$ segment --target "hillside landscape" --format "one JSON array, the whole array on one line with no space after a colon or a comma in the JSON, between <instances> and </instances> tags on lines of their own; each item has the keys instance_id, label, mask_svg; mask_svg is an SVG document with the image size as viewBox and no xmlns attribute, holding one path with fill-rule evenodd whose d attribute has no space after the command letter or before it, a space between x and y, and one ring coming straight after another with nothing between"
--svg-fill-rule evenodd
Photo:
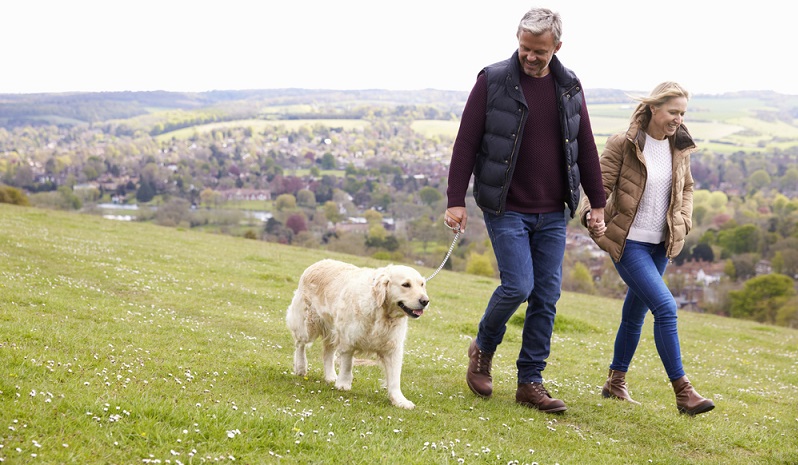
<instances>
[{"instance_id":1,"label":"hillside landscape","mask_svg":"<svg viewBox=\"0 0 798 465\"><path fill-rule=\"evenodd\" d=\"M319 346L309 351L310 373L302 379L291 374L293 343L283 319L301 270L322 255L316 250L136 222L113 221L94 216L0 204L0 416L0 459L6 463L269 463L322 463L607 464L628 463L679 464L786 464L798 462L795 406L798 402L798 333L793 329L691 312L679 312L685 369L696 387L718 405L713 412L693 418L677 414L672 392L656 352L649 318L628 379L638 406L602 399L601 391L622 301L565 291L560 303L546 378L547 386L570 406L565 415L548 415L515 405L515 356L520 340L521 314L513 319L495 360L496 394L487 402L472 395L465 386L466 348L481 316L484 299L497 283L496 279L445 270L428 282L432 305L422 318L409 322L402 390L418 406L409 412L391 406L381 385L379 368L366 363L356 367L352 392L340 392L323 382ZM389 262L327 251L323 255L374 268ZM426 277L433 269L422 267L418 269Z\"/></svg>"},{"instance_id":2,"label":"hillside landscape","mask_svg":"<svg viewBox=\"0 0 798 465\"><path fill-rule=\"evenodd\" d=\"M439 264L453 236L439 221L446 202L448 163L467 93L429 89L418 91L274 89L193 93L167 92L124 92L0 95L0 202L82 213L303 247L326 253L335 252L433 267ZM693 227L683 251L665 276L670 288L684 309L798 328L798 97L764 91L692 96L685 121L699 147L690 160L695 184ZM609 259L596 248L575 219L570 223L564 289L616 298L626 291ZM596 142L600 151L608 135L625 129L638 92L609 89L585 90ZM477 208L470 202L470 233L461 238L445 266L450 270L497 278L495 261Z\"/></svg>"}]
</instances>

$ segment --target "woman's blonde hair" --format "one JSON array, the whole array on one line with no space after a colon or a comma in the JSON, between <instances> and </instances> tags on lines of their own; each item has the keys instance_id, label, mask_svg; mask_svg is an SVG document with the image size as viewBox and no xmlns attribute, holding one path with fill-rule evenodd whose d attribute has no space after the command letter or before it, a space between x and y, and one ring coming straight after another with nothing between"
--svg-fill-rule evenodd
<instances>
[{"instance_id":1,"label":"woman's blonde hair","mask_svg":"<svg viewBox=\"0 0 798 465\"><path fill-rule=\"evenodd\" d=\"M647 128L652 116L651 107L659 107L673 98L683 97L689 100L689 92L676 82L670 81L666 81L656 86L647 97L631 97L636 101L640 102L633 113L631 119L632 122L639 120L640 125L643 129Z\"/></svg>"}]
</instances>

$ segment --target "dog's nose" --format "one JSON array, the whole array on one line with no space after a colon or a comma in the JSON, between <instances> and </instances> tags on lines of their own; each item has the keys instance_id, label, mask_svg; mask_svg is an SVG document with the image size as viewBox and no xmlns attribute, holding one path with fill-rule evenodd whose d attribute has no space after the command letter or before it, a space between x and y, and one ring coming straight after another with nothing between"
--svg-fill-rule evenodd
<instances>
[{"instance_id":1,"label":"dog's nose","mask_svg":"<svg viewBox=\"0 0 798 465\"><path fill-rule=\"evenodd\" d=\"M429 303L429 299L425 299L421 298L423 299L419 299L419 303L424 307L426 307Z\"/></svg>"}]
</instances>

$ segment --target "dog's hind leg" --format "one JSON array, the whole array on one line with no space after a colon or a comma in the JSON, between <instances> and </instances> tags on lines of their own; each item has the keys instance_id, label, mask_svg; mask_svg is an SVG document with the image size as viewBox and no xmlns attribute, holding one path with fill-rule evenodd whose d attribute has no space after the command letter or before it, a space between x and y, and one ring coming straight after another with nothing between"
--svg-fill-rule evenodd
<instances>
[{"instance_id":1,"label":"dog's hind leg","mask_svg":"<svg viewBox=\"0 0 798 465\"><path fill-rule=\"evenodd\" d=\"M336 349L334 344L328 336L323 338L322 357L323 358L324 374L325 381L331 383L336 381L337 377L334 364L336 353Z\"/></svg>"},{"instance_id":2,"label":"dog's hind leg","mask_svg":"<svg viewBox=\"0 0 798 465\"><path fill-rule=\"evenodd\" d=\"M297 340L295 342L294 365L294 373L299 376L306 376L308 369L307 371L308 366L306 354L306 345L304 342Z\"/></svg>"},{"instance_id":3,"label":"dog's hind leg","mask_svg":"<svg viewBox=\"0 0 798 465\"><path fill-rule=\"evenodd\" d=\"M401 373L403 361L403 352L400 346L399 350L395 350L384 354L379 357L382 364L386 378L386 383L389 399L392 404L398 407L408 409L413 409L416 405L406 398L401 391Z\"/></svg>"},{"instance_id":4,"label":"dog's hind leg","mask_svg":"<svg viewBox=\"0 0 798 465\"><path fill-rule=\"evenodd\" d=\"M302 294L298 288L287 310L286 317L286 323L293 336L295 343L295 348L293 368L296 375L305 376L308 370L308 364L306 354L306 346L310 344L316 336L315 332L312 327L312 322L308 320L308 305Z\"/></svg>"},{"instance_id":5,"label":"dog's hind leg","mask_svg":"<svg viewBox=\"0 0 798 465\"><path fill-rule=\"evenodd\" d=\"M335 383L336 389L347 391L351 389L353 377L353 359L354 353L351 349L344 352L339 352L339 361L340 359L339 373Z\"/></svg>"}]
</instances>

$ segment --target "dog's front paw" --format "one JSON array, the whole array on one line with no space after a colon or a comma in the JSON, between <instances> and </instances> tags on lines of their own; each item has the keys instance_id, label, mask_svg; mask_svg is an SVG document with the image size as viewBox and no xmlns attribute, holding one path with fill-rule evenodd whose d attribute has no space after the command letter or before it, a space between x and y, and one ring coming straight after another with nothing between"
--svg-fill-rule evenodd
<instances>
[{"instance_id":1,"label":"dog's front paw","mask_svg":"<svg viewBox=\"0 0 798 465\"><path fill-rule=\"evenodd\" d=\"M299 364L295 363L293 369L294 374L298 376L306 376L308 371L307 366L307 364Z\"/></svg>"},{"instance_id":2,"label":"dog's front paw","mask_svg":"<svg viewBox=\"0 0 798 465\"><path fill-rule=\"evenodd\" d=\"M346 391L350 391L352 386L351 381L350 383L336 382L335 384L335 388L339 390Z\"/></svg>"},{"instance_id":3,"label":"dog's front paw","mask_svg":"<svg viewBox=\"0 0 798 465\"><path fill-rule=\"evenodd\" d=\"M394 406L410 410L410 409L414 409L415 405L414 403L403 397L399 398L392 398L391 401Z\"/></svg>"},{"instance_id":4,"label":"dog's front paw","mask_svg":"<svg viewBox=\"0 0 798 465\"><path fill-rule=\"evenodd\" d=\"M303 376L307 375L308 371L308 364L304 352L297 350L294 357L293 368L294 374L298 376Z\"/></svg>"}]
</instances>

